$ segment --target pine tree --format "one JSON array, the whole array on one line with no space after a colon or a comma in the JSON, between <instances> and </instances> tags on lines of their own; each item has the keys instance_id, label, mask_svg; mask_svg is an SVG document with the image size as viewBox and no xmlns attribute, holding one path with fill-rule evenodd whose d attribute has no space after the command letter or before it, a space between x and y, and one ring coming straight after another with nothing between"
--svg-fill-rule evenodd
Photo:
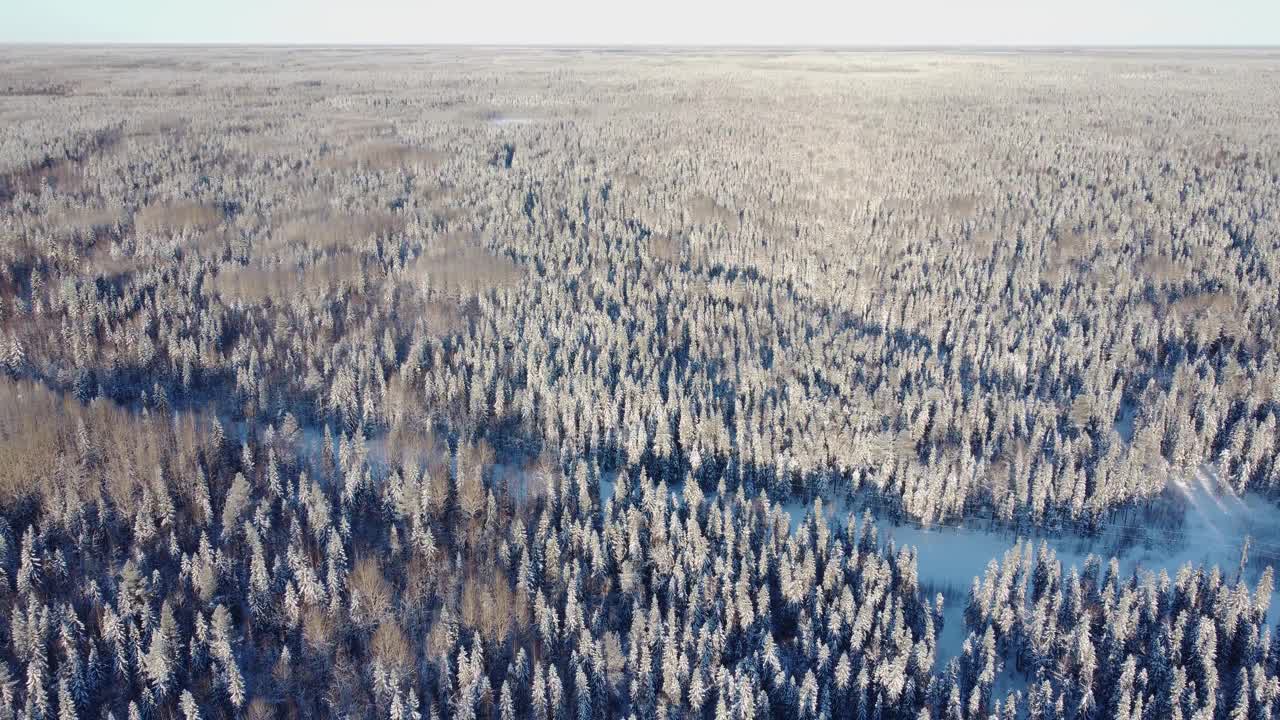
<instances>
[{"instance_id":1,"label":"pine tree","mask_svg":"<svg viewBox=\"0 0 1280 720\"><path fill-rule=\"evenodd\" d=\"M249 579L249 590L248 597L250 608L255 618L259 620L266 618L271 606L270 580L267 569L264 553L263 545L256 532L249 526L246 533L250 536L251 553Z\"/></svg>"},{"instance_id":2,"label":"pine tree","mask_svg":"<svg viewBox=\"0 0 1280 720\"><path fill-rule=\"evenodd\" d=\"M183 714L184 720L201 720L198 704L189 689L184 689L181 694L180 707Z\"/></svg>"},{"instance_id":3,"label":"pine tree","mask_svg":"<svg viewBox=\"0 0 1280 720\"><path fill-rule=\"evenodd\" d=\"M42 564L41 559L36 549L36 538L33 526L29 526L23 535L20 553L20 560L17 578L17 586L18 592L24 595L30 595L39 589L42 581Z\"/></svg>"},{"instance_id":4,"label":"pine tree","mask_svg":"<svg viewBox=\"0 0 1280 720\"><path fill-rule=\"evenodd\" d=\"M43 641L34 645L31 656L27 664L26 697L25 713L27 717L33 720L43 720L49 717L50 706L46 684L47 664L43 648Z\"/></svg>"},{"instance_id":5,"label":"pine tree","mask_svg":"<svg viewBox=\"0 0 1280 720\"><path fill-rule=\"evenodd\" d=\"M239 708L245 703L246 689L231 642L232 625L230 613L222 604L215 606L210 623L210 646L212 655L218 660L222 672L221 676L228 698L234 707Z\"/></svg>"},{"instance_id":6,"label":"pine tree","mask_svg":"<svg viewBox=\"0 0 1280 720\"><path fill-rule=\"evenodd\" d=\"M516 716L516 712L514 702L508 682L504 681L501 687L499 697L499 716L500 720L515 720Z\"/></svg>"},{"instance_id":7,"label":"pine tree","mask_svg":"<svg viewBox=\"0 0 1280 720\"><path fill-rule=\"evenodd\" d=\"M0 708L6 708L0 712L0 718L7 720L12 717L12 713L16 702L14 688L17 683L7 661L0 658Z\"/></svg>"},{"instance_id":8,"label":"pine tree","mask_svg":"<svg viewBox=\"0 0 1280 720\"><path fill-rule=\"evenodd\" d=\"M157 698L162 699L167 693L173 677L175 655L174 646L177 641L177 628L171 605L167 600L162 606L160 623L152 632L149 646L142 660L142 667L144 674Z\"/></svg>"},{"instance_id":9,"label":"pine tree","mask_svg":"<svg viewBox=\"0 0 1280 720\"><path fill-rule=\"evenodd\" d=\"M242 473L237 472L224 501L222 516L222 533L224 538L232 537L238 529L239 518L247 511L250 501L250 486ZM245 445L246 453L249 446Z\"/></svg>"},{"instance_id":10,"label":"pine tree","mask_svg":"<svg viewBox=\"0 0 1280 720\"><path fill-rule=\"evenodd\" d=\"M592 720L593 716L592 693L590 684L586 674L580 665L576 672L574 691L577 699L577 720Z\"/></svg>"},{"instance_id":11,"label":"pine tree","mask_svg":"<svg viewBox=\"0 0 1280 720\"><path fill-rule=\"evenodd\" d=\"M542 666L539 662L535 661L533 675L533 680L530 691L530 706L534 720L549 720L550 716L545 688L545 677Z\"/></svg>"},{"instance_id":12,"label":"pine tree","mask_svg":"<svg viewBox=\"0 0 1280 720\"><path fill-rule=\"evenodd\" d=\"M58 704L58 720L77 720L78 717L75 704L70 689L68 680L65 676L59 679Z\"/></svg>"},{"instance_id":13,"label":"pine tree","mask_svg":"<svg viewBox=\"0 0 1280 720\"><path fill-rule=\"evenodd\" d=\"M1250 720L1250 684L1247 670L1242 667L1239 672L1235 697L1229 716L1230 720Z\"/></svg>"},{"instance_id":14,"label":"pine tree","mask_svg":"<svg viewBox=\"0 0 1280 720\"><path fill-rule=\"evenodd\" d=\"M11 332L4 355L4 365L10 377L15 378L19 376L24 369L26 364L26 354L23 345L15 332Z\"/></svg>"},{"instance_id":15,"label":"pine tree","mask_svg":"<svg viewBox=\"0 0 1280 720\"><path fill-rule=\"evenodd\" d=\"M705 703L707 690L703 678L702 669L699 667L693 671L693 674L689 684L688 695L688 703L694 714L698 715L701 711Z\"/></svg>"}]
</instances>

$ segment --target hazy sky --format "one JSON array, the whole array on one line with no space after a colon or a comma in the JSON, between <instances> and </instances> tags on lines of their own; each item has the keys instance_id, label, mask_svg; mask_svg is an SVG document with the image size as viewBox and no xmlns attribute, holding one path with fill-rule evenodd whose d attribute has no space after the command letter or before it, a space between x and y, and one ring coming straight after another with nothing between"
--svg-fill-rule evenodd
<instances>
[{"instance_id":1,"label":"hazy sky","mask_svg":"<svg viewBox=\"0 0 1280 720\"><path fill-rule=\"evenodd\" d=\"M1252 44L1280 44L1280 0L857 0L541 0L5 0L0 0L0 42L113 42L617 44L626 43L717 44Z\"/></svg>"}]
</instances>

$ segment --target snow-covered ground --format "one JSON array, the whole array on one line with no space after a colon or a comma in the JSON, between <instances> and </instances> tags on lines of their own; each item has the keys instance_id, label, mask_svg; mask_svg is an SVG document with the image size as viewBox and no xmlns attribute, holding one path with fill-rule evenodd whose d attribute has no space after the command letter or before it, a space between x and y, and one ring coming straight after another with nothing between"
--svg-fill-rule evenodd
<instances>
[{"instance_id":1,"label":"snow-covered ground","mask_svg":"<svg viewBox=\"0 0 1280 720\"><path fill-rule=\"evenodd\" d=\"M1137 408L1133 404L1125 403L1121 408L1118 416L1114 423L1114 428L1124 442L1127 443L1132 439L1134 431L1134 424L1137 412Z\"/></svg>"},{"instance_id":2,"label":"snow-covered ground","mask_svg":"<svg viewBox=\"0 0 1280 720\"><path fill-rule=\"evenodd\" d=\"M1033 541L1037 549L1042 541L1055 551L1066 572L1071 566L1082 567L1090 554L1097 554L1105 561L1115 556L1123 572L1167 572L1171 578L1186 564L1217 565L1232 582L1239 568L1244 542L1249 541L1248 561L1243 578L1253 588L1265 567L1280 564L1280 515L1269 501L1255 494L1237 495L1219 482L1212 468L1203 468L1192 478L1171 482L1169 495L1183 510L1183 523L1177 528L1145 527L1124 516L1108 523L1096 539L1071 534L1019 537L1010 533L967 527L943 526L927 528L909 524L897 525L877 517L880 540L916 547L920 582L931 594L942 591L946 597L944 627L939 639L939 666L958 653L965 637L962 614L972 579L983 575L990 560L999 560L1023 538ZM791 518L792 530L803 521L811 507L798 503L786 503L783 508ZM844 520L847 513L860 514L862 509L832 501L824 507L831 517ZM1271 615L1280 610L1280 591L1272 591Z\"/></svg>"}]
</instances>

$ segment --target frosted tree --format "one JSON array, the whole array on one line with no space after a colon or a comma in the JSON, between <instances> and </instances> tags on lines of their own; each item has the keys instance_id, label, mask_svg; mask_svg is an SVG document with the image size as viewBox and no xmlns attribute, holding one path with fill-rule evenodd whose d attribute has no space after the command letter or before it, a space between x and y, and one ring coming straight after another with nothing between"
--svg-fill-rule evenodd
<instances>
[{"instance_id":1,"label":"frosted tree","mask_svg":"<svg viewBox=\"0 0 1280 720\"><path fill-rule=\"evenodd\" d=\"M237 472L228 491L224 501L221 519L223 537L231 537L237 530L240 517L248 510L250 502L250 485L241 472Z\"/></svg>"},{"instance_id":2,"label":"frosted tree","mask_svg":"<svg viewBox=\"0 0 1280 720\"><path fill-rule=\"evenodd\" d=\"M18 592L25 595L31 594L40 588L42 577L42 562L36 547L37 540L34 526L29 526L23 535L21 545L19 560L19 566L16 580Z\"/></svg>"},{"instance_id":3,"label":"frosted tree","mask_svg":"<svg viewBox=\"0 0 1280 720\"><path fill-rule=\"evenodd\" d=\"M58 720L77 720L78 716L75 702L72 696L67 676L59 679L58 688Z\"/></svg>"},{"instance_id":4,"label":"frosted tree","mask_svg":"<svg viewBox=\"0 0 1280 720\"><path fill-rule=\"evenodd\" d=\"M162 700L172 685L176 657L175 646L178 641L176 623L171 605L167 601L162 605L160 624L152 631L149 644L142 660L143 672L157 698Z\"/></svg>"},{"instance_id":5,"label":"frosted tree","mask_svg":"<svg viewBox=\"0 0 1280 720\"><path fill-rule=\"evenodd\" d=\"M185 720L201 720L201 716L198 704L189 689L184 689L181 694L179 706Z\"/></svg>"},{"instance_id":6,"label":"frosted tree","mask_svg":"<svg viewBox=\"0 0 1280 720\"><path fill-rule=\"evenodd\" d=\"M26 354L23 345L15 332L11 332L5 347L4 356L4 366L10 377L18 377L25 367L26 363Z\"/></svg>"}]
</instances>

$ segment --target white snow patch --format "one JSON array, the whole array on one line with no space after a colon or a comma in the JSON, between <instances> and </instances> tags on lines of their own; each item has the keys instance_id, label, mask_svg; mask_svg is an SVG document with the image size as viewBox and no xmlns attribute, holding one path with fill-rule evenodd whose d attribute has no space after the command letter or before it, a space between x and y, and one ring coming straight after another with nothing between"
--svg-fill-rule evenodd
<instances>
[{"instance_id":1,"label":"white snow patch","mask_svg":"<svg viewBox=\"0 0 1280 720\"><path fill-rule=\"evenodd\" d=\"M1238 495L1221 482L1213 468L1203 467L1192 478L1171 480L1170 493L1184 513L1180 528L1142 526L1137 520L1121 516L1105 524L1098 538L1067 534L1020 537L1006 531L959 526L924 527L910 524L894 525L891 520L875 517L882 545L892 539L899 548L905 545L916 547L919 582L931 602L939 591L944 594L944 626L938 638L938 668L958 653L965 638L963 612L972 579L984 576L989 561L999 560L1022 539L1032 540L1037 551L1042 540L1050 546L1068 575L1072 566L1082 568L1089 554L1097 554L1105 564L1114 556L1119 562L1122 574L1165 571L1172 579L1183 565L1219 566L1225 578L1233 584L1240 568L1241 552L1247 537L1250 548L1242 579L1253 589L1266 567L1280 565L1280 514L1269 500L1252 493ZM781 505L790 517L792 531L805 519L811 507L795 501ZM861 513L860 509L839 500L824 502L824 515L843 518L848 512ZM1280 587L1271 593L1271 608L1280 608Z\"/></svg>"},{"instance_id":2,"label":"white snow patch","mask_svg":"<svg viewBox=\"0 0 1280 720\"><path fill-rule=\"evenodd\" d=\"M1137 413L1137 407L1129 403L1123 403L1119 411L1118 416L1113 424L1115 430L1122 440L1126 443L1130 442L1133 436L1134 430L1134 424Z\"/></svg>"}]
</instances>

